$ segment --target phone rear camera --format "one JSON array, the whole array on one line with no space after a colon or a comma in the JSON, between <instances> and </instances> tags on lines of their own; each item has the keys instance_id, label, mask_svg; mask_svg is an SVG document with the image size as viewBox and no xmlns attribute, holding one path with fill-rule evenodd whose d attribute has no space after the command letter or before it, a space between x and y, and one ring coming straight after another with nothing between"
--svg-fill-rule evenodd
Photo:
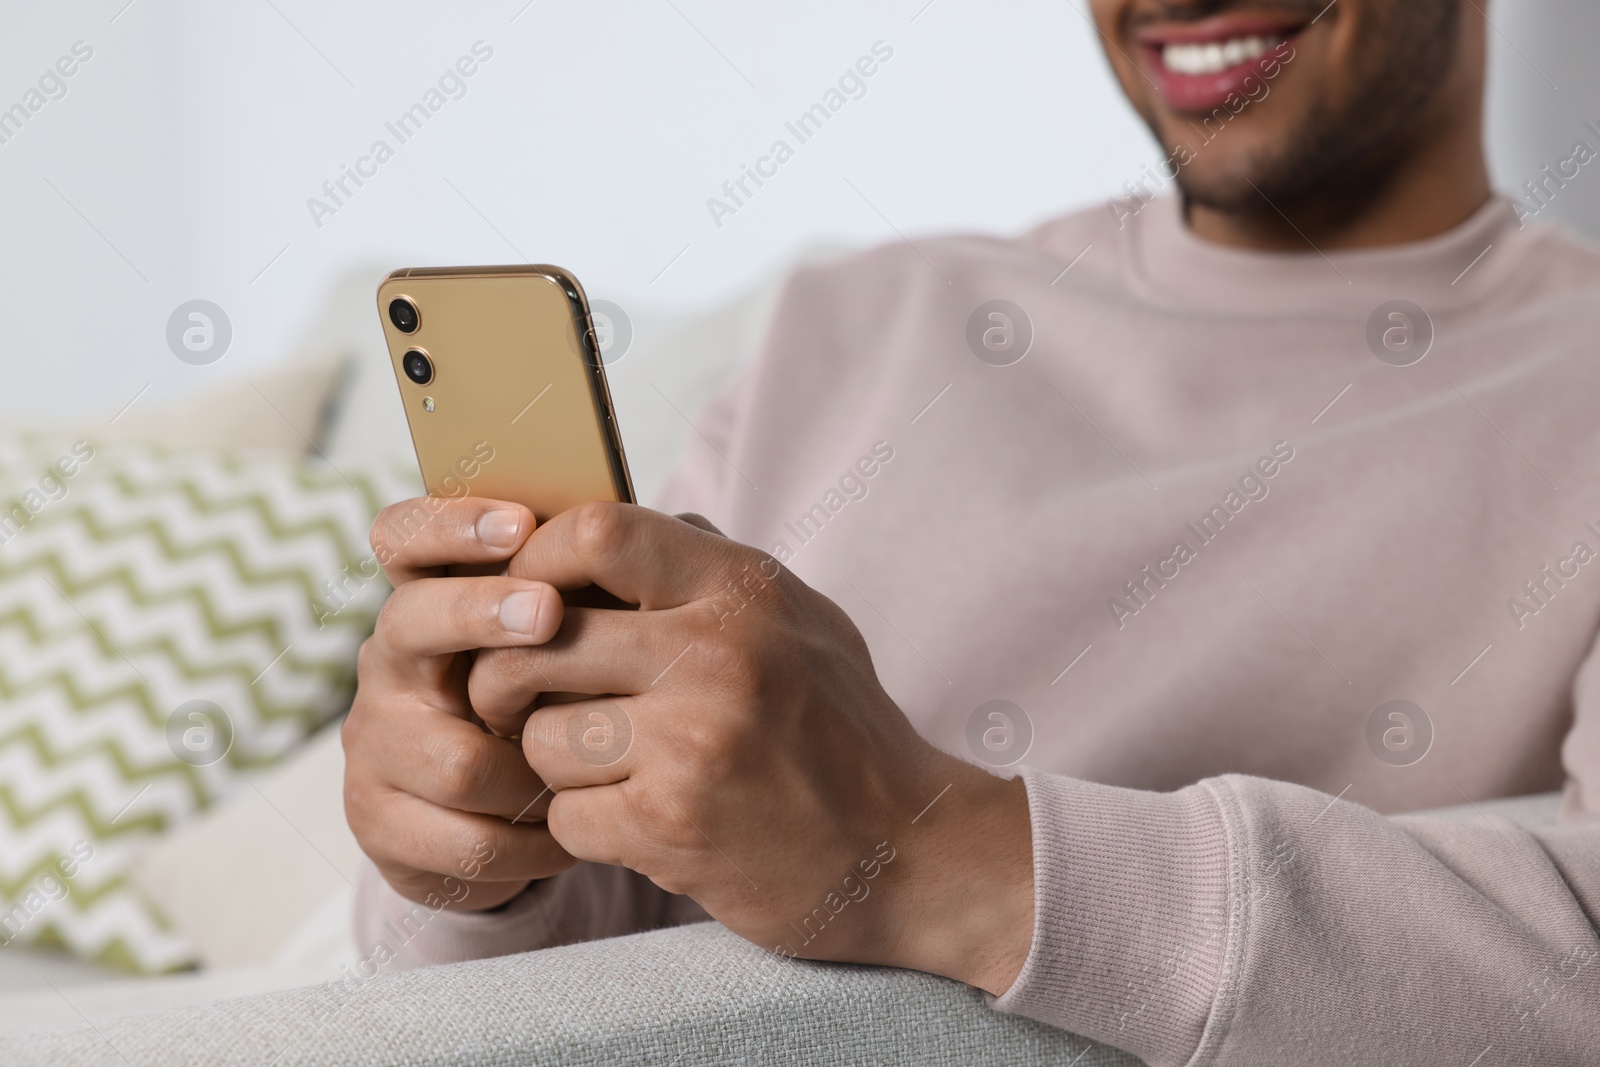
<instances>
[{"instance_id":1,"label":"phone rear camera","mask_svg":"<svg viewBox=\"0 0 1600 1067\"><path fill-rule=\"evenodd\" d=\"M426 385L433 380L434 373L433 366L428 356L419 349L413 349L406 352L403 358L403 368L408 378L418 385Z\"/></svg>"},{"instance_id":2,"label":"phone rear camera","mask_svg":"<svg viewBox=\"0 0 1600 1067\"><path fill-rule=\"evenodd\" d=\"M404 333L410 334L417 330L419 323L419 317L418 308L407 298L397 298L391 302L388 308L388 313L391 321L397 329Z\"/></svg>"}]
</instances>

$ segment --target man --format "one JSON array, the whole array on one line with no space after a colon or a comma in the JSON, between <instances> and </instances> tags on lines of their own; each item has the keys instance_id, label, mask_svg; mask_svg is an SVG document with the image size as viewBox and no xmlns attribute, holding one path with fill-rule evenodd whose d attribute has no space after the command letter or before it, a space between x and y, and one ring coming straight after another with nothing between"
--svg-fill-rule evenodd
<instances>
[{"instance_id":1,"label":"man","mask_svg":"<svg viewBox=\"0 0 1600 1067\"><path fill-rule=\"evenodd\" d=\"M1600 805L1600 501L1595 501L1600 255L1557 232L1522 228L1510 204L1491 198L1480 141L1486 19L1472 0L1095 0L1094 15L1116 74L1169 160L1132 180L1136 197L1049 223L1020 239L923 239L799 274L788 286L763 353L704 419L704 435L661 501L717 523L620 506L580 507L535 530L523 509L462 500L407 544L374 526L397 588L361 658L361 688L347 725L349 819L379 871L363 886L361 928L370 943L386 917L421 915L410 958L445 961L712 917L777 953L920 968L987 990L996 1005L1126 1049L1152 1064L1600 1063L1600 830L1589 820ZM1559 825L1394 814L1565 788ZM643 610L564 608L559 593L594 583ZM508 577L444 578L442 564L506 561ZM616 694L527 711L542 692ZM1009 779L971 762L1025 767Z\"/></svg>"}]
</instances>

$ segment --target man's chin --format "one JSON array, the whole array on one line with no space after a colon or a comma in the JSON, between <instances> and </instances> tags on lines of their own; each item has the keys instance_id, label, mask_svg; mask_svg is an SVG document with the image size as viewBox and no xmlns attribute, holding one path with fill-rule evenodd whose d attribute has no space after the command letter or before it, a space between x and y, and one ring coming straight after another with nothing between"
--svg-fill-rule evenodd
<instances>
[{"instance_id":1,"label":"man's chin","mask_svg":"<svg viewBox=\"0 0 1600 1067\"><path fill-rule=\"evenodd\" d=\"M1309 195L1325 194L1326 167L1306 139L1291 130L1276 129L1272 130L1232 128L1220 132L1215 142L1194 147L1180 135L1166 140L1175 146L1170 157L1176 174L1176 184L1186 203L1235 218L1278 217L1278 211L1290 211Z\"/></svg>"},{"instance_id":2,"label":"man's chin","mask_svg":"<svg viewBox=\"0 0 1600 1067\"><path fill-rule=\"evenodd\" d=\"M1186 205L1203 207L1227 216L1248 217L1263 211L1271 212L1272 189L1278 185L1266 169L1242 165L1224 168L1215 166L1201 170L1192 165L1178 170L1177 184Z\"/></svg>"},{"instance_id":3,"label":"man's chin","mask_svg":"<svg viewBox=\"0 0 1600 1067\"><path fill-rule=\"evenodd\" d=\"M1263 197L1276 201L1280 194L1292 196L1317 165L1314 157L1306 158L1304 137L1275 116L1242 114L1220 130L1169 112L1147 118L1147 126L1167 150L1163 174L1174 178L1187 203L1202 205L1230 215L1250 215L1262 210L1273 210Z\"/></svg>"}]
</instances>

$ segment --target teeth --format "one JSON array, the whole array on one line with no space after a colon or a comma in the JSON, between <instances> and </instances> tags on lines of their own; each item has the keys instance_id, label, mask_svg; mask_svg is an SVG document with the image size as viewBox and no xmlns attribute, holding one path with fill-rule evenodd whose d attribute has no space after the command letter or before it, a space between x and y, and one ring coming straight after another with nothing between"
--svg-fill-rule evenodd
<instances>
[{"instance_id":1,"label":"teeth","mask_svg":"<svg viewBox=\"0 0 1600 1067\"><path fill-rule=\"evenodd\" d=\"M1162 62L1167 68L1177 73L1191 75L1205 75L1216 74L1256 59L1274 49L1282 42L1280 38L1252 36L1229 40L1224 43L1214 42L1203 44L1168 44L1162 50Z\"/></svg>"}]
</instances>

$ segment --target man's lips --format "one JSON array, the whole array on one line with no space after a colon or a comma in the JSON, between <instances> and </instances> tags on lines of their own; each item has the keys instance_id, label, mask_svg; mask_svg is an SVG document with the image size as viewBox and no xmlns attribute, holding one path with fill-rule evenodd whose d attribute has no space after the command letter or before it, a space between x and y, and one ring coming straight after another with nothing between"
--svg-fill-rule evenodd
<instances>
[{"instance_id":1,"label":"man's lips","mask_svg":"<svg viewBox=\"0 0 1600 1067\"><path fill-rule=\"evenodd\" d=\"M1177 111L1204 112L1223 106L1231 96L1242 95L1255 87L1246 83L1252 78L1264 82L1276 65L1281 66L1289 52L1284 45L1307 26L1303 21L1264 16L1224 16L1193 23L1149 26L1136 33L1136 40L1157 87L1170 107Z\"/></svg>"}]
</instances>

